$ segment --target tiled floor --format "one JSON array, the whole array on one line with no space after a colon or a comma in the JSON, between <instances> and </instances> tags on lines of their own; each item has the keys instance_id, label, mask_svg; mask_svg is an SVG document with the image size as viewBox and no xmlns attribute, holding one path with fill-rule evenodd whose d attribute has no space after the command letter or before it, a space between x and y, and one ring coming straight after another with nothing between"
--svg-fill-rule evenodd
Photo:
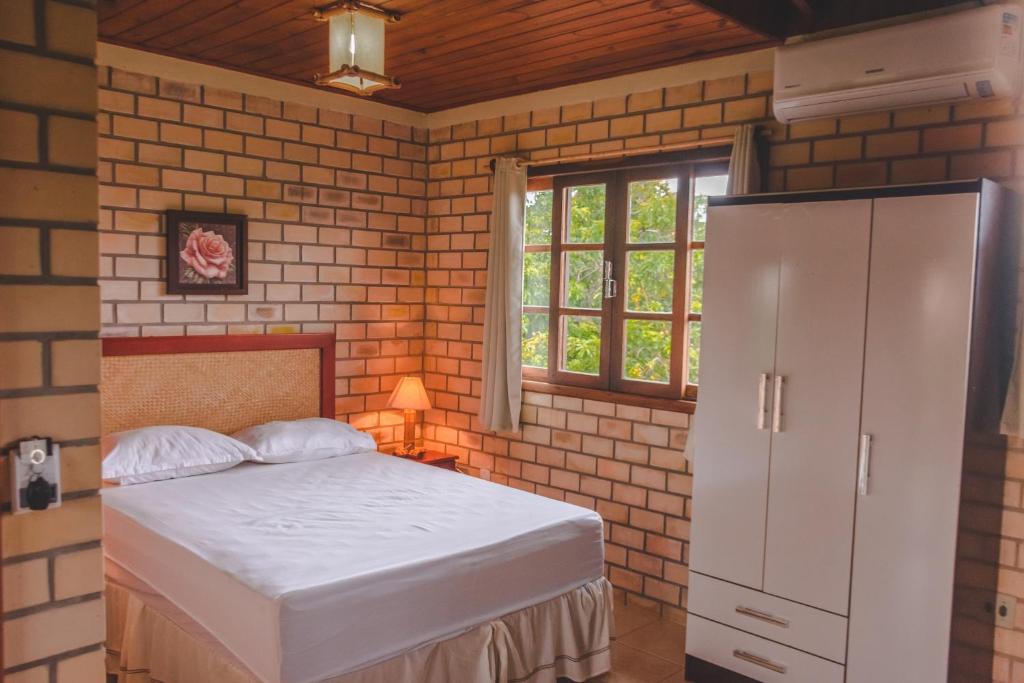
<instances>
[{"instance_id":1,"label":"tiled floor","mask_svg":"<svg viewBox=\"0 0 1024 683\"><path fill-rule=\"evenodd\" d=\"M684 661L684 628L679 624L660 618L656 612L623 603L621 599L617 599L615 605L615 625L616 639L612 649L613 671L590 683L684 683L683 665Z\"/></svg>"}]
</instances>

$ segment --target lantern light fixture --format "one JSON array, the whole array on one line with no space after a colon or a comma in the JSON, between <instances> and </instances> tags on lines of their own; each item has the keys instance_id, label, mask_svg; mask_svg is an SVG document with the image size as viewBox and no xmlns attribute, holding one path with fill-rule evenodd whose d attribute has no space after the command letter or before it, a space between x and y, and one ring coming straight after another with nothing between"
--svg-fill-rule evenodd
<instances>
[{"instance_id":1,"label":"lantern light fixture","mask_svg":"<svg viewBox=\"0 0 1024 683\"><path fill-rule=\"evenodd\" d=\"M329 42L329 74L315 74L315 84L338 88L366 96L380 90L400 87L398 80L384 73L385 50L385 25L401 20L398 13L355 0L345 0L315 9L312 15L317 21L328 22Z\"/></svg>"}]
</instances>

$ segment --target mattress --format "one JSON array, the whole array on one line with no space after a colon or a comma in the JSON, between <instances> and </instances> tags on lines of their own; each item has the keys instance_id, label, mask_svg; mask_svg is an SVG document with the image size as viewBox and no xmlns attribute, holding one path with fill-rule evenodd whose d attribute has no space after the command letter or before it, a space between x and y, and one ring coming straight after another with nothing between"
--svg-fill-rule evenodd
<instances>
[{"instance_id":1,"label":"mattress","mask_svg":"<svg viewBox=\"0 0 1024 683\"><path fill-rule=\"evenodd\" d=\"M377 663L415 647L456 635L478 624L549 599L601 577L603 569L602 521L593 511L400 458L365 453L311 462L268 465L248 463L220 473L103 490L107 558L144 580L203 626L266 683L310 683Z\"/></svg>"}]
</instances>

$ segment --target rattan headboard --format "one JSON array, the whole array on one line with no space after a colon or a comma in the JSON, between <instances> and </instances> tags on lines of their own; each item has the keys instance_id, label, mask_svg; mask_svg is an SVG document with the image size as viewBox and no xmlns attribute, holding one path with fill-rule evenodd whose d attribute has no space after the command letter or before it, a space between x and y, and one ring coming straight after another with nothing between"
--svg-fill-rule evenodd
<instances>
[{"instance_id":1,"label":"rattan headboard","mask_svg":"<svg viewBox=\"0 0 1024 683\"><path fill-rule=\"evenodd\" d=\"M129 338L107 338L103 340L101 391L102 430L105 434L154 425L171 424L201 427L228 434L245 427L273 420L289 420L317 416L334 417L334 336L330 334L288 334Z\"/></svg>"}]
</instances>

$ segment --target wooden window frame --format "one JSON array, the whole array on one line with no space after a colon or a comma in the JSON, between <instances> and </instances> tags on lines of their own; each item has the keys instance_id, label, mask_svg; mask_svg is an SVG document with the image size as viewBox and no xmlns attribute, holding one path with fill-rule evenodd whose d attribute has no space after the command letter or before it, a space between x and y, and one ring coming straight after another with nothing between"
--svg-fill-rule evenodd
<instances>
[{"instance_id":1,"label":"wooden window frame","mask_svg":"<svg viewBox=\"0 0 1024 683\"><path fill-rule=\"evenodd\" d=\"M589 251L601 251L605 258L601 261L609 260L612 242L611 229L616 212L613 190L614 172L600 172L592 174L578 174L570 176L558 176L553 179L551 265L548 352L548 374L553 383L598 388L607 388L611 345L604 342L613 322L609 300L602 295L600 309L570 308L563 300L562 276L567 254ZM566 196L568 188L604 184L606 188L604 227L604 242L588 244L577 244L564 242L568 208ZM600 319L601 329L600 369L598 375L589 375L560 369L560 360L565 339L560 332L562 316L596 317Z\"/></svg>"},{"instance_id":2,"label":"wooden window frame","mask_svg":"<svg viewBox=\"0 0 1024 683\"><path fill-rule=\"evenodd\" d=\"M622 186L616 190L623 205L619 210L619 224L613 237L615 244L613 259L613 270L620 282L620 295L610 300L613 309L612 356L608 378L610 390L623 393L640 393L667 398L682 398L684 389L683 374L685 368L686 320L689 304L687 283L689 278L687 245L689 230L690 195L694 168L692 164L677 164L661 167L632 169L621 171L619 177ZM670 243L630 243L628 239L629 211L629 186L632 182L667 178L674 176L677 180L675 239ZM671 251L674 255L672 310L668 313L651 313L631 312L626 310L627 280L627 254L639 251ZM625 378L623 374L625 347L624 328L628 320L645 320L669 322L671 329L671 348L669 382L665 384Z\"/></svg>"},{"instance_id":3,"label":"wooden window frame","mask_svg":"<svg viewBox=\"0 0 1024 683\"><path fill-rule=\"evenodd\" d=\"M690 322L701 320L701 314L691 312L690 289L690 251L703 248L704 242L693 241L691 200L696 177L726 174L729 162L722 156L697 154L683 160L677 155L665 155L664 159L645 158L638 163L602 164L597 171L574 165L547 175L534 175L528 182L529 191L552 190L551 244L547 245L527 245L526 252L550 252L549 306L523 306L523 313L548 314L548 368L522 367L525 388L542 391L562 387L573 393L623 402L633 397L647 405L662 403L666 409L690 412L697 395L697 387L687 383L688 330ZM628 243L629 182L672 177L677 177L676 234L674 243ZM626 311L626 259L630 251L674 251L673 309L671 313L640 313ZM669 383L665 384L622 378L625 351L624 329L627 320L671 321L672 348ZM566 252L604 250L605 259L613 262L613 277L619 284L618 296L602 299L602 309L576 309L563 306L561 275ZM563 242L566 213L566 190L572 186L606 183L605 240L601 245L567 247ZM562 315L582 314L601 318L600 374L590 375L562 370L560 364L563 340L560 329Z\"/></svg>"}]
</instances>

